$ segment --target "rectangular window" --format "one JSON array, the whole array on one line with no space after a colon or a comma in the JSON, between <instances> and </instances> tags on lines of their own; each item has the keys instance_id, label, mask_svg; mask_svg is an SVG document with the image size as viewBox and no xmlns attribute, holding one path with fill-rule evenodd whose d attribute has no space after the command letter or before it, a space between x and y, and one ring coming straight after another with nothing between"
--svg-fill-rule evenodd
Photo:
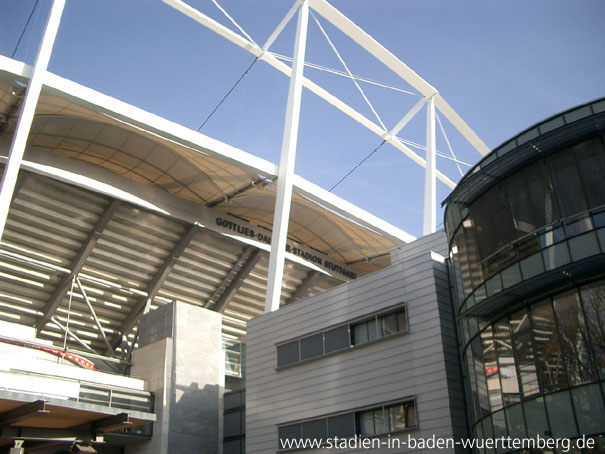
<instances>
[{"instance_id":1,"label":"rectangular window","mask_svg":"<svg viewBox=\"0 0 605 454\"><path fill-rule=\"evenodd\" d=\"M368 339L367 327L367 323L362 323L353 326L353 343L356 344L361 344L366 342L370 339Z\"/></svg>"},{"instance_id":2,"label":"rectangular window","mask_svg":"<svg viewBox=\"0 0 605 454\"><path fill-rule=\"evenodd\" d=\"M315 439L319 440L327 437L327 418L318 419L302 423L302 434L303 438L307 439Z\"/></svg>"},{"instance_id":3,"label":"rectangular window","mask_svg":"<svg viewBox=\"0 0 605 454\"><path fill-rule=\"evenodd\" d=\"M279 446L280 450L288 441L300 440L302 436L302 424L298 423L296 424L292 424L284 426L278 428Z\"/></svg>"},{"instance_id":4,"label":"rectangular window","mask_svg":"<svg viewBox=\"0 0 605 454\"><path fill-rule=\"evenodd\" d=\"M278 367L280 367L295 363L300 361L299 341L294 341L286 344L281 345L277 347L277 361Z\"/></svg>"},{"instance_id":5,"label":"rectangular window","mask_svg":"<svg viewBox=\"0 0 605 454\"><path fill-rule=\"evenodd\" d=\"M359 435L368 437L395 432L409 428L416 427L415 406L413 400L408 402L393 404L376 408L360 411L356 413L357 431Z\"/></svg>"},{"instance_id":6,"label":"rectangular window","mask_svg":"<svg viewBox=\"0 0 605 454\"><path fill-rule=\"evenodd\" d=\"M406 414L404 404L400 404L387 408L389 419L389 431L394 432L405 429L407 427L405 418Z\"/></svg>"},{"instance_id":7,"label":"rectangular window","mask_svg":"<svg viewBox=\"0 0 605 454\"><path fill-rule=\"evenodd\" d=\"M340 414L342 415L333 416L328 418L328 437L350 438L354 437L355 433L355 414L353 413Z\"/></svg>"},{"instance_id":8,"label":"rectangular window","mask_svg":"<svg viewBox=\"0 0 605 454\"><path fill-rule=\"evenodd\" d=\"M323 333L319 333L314 335L300 340L301 361L303 360L319 356L324 354L323 345Z\"/></svg>"},{"instance_id":9,"label":"rectangular window","mask_svg":"<svg viewBox=\"0 0 605 454\"><path fill-rule=\"evenodd\" d=\"M400 305L397 310L385 311L358 321L349 322L305 337L277 345L277 367L283 367L298 363L302 361L318 358L331 353L349 349L351 347L403 332L407 332L408 326L405 308Z\"/></svg>"},{"instance_id":10,"label":"rectangular window","mask_svg":"<svg viewBox=\"0 0 605 454\"><path fill-rule=\"evenodd\" d=\"M416 427L415 400L408 399L400 402L385 404L357 411L353 410L331 416L327 415L278 427L279 445L280 451L287 444L286 440L312 439L319 440L337 437L341 439L353 438L357 435L368 437L396 432Z\"/></svg>"},{"instance_id":11,"label":"rectangular window","mask_svg":"<svg viewBox=\"0 0 605 454\"><path fill-rule=\"evenodd\" d=\"M345 348L349 348L351 344L350 340L349 327L348 325L344 325L325 332L324 334L325 346L325 353L340 350Z\"/></svg>"},{"instance_id":12,"label":"rectangular window","mask_svg":"<svg viewBox=\"0 0 605 454\"><path fill-rule=\"evenodd\" d=\"M405 309L401 309L397 311L383 315L379 315L371 319L353 325L353 345L358 345L397 333L407 331L407 321Z\"/></svg>"},{"instance_id":13,"label":"rectangular window","mask_svg":"<svg viewBox=\"0 0 605 454\"><path fill-rule=\"evenodd\" d=\"M399 331L398 327L397 318L397 314L389 314L381 318L382 326L382 335L384 336L397 333Z\"/></svg>"}]
</instances>

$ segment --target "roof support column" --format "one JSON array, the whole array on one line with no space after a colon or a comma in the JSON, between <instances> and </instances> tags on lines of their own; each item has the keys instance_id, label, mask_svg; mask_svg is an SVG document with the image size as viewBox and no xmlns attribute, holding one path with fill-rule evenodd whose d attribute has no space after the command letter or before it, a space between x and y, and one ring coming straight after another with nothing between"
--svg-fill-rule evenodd
<instances>
[{"instance_id":1,"label":"roof support column","mask_svg":"<svg viewBox=\"0 0 605 454\"><path fill-rule=\"evenodd\" d=\"M26 145L37 104L57 33L66 0L54 0L52 5L31 77L25 95L16 129L13 137L7 162L0 187L0 241L3 235L9 208Z\"/></svg>"},{"instance_id":2,"label":"roof support column","mask_svg":"<svg viewBox=\"0 0 605 454\"><path fill-rule=\"evenodd\" d=\"M292 70L289 91L277 186L277 191L269 265L265 312L275 311L279 308L285 258L285 253L292 194L292 190L300 111L307 32L309 8L307 0L303 0L299 12Z\"/></svg>"},{"instance_id":3,"label":"roof support column","mask_svg":"<svg viewBox=\"0 0 605 454\"><path fill-rule=\"evenodd\" d=\"M427 106L427 116L426 149L425 184L424 201L423 235L427 235L436 231L436 142L435 119L435 105L434 96L429 99Z\"/></svg>"}]
</instances>

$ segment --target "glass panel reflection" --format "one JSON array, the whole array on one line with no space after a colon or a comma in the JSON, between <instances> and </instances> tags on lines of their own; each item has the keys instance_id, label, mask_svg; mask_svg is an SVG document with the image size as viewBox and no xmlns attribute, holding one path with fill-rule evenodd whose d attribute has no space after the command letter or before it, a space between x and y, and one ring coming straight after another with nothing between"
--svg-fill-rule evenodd
<instances>
[{"instance_id":1,"label":"glass panel reflection","mask_svg":"<svg viewBox=\"0 0 605 454\"><path fill-rule=\"evenodd\" d=\"M485 369L482 352L481 342L479 337L475 337L471 344L473 362L474 372L476 379L479 408L482 416L488 415L490 411L489 401L485 376Z\"/></svg>"},{"instance_id":2,"label":"glass panel reflection","mask_svg":"<svg viewBox=\"0 0 605 454\"><path fill-rule=\"evenodd\" d=\"M540 397L529 401L524 404L525 415L527 423L527 429L528 437L533 438L537 436L546 437L549 435L549 431L544 404L544 399Z\"/></svg>"},{"instance_id":3,"label":"glass panel reflection","mask_svg":"<svg viewBox=\"0 0 605 454\"><path fill-rule=\"evenodd\" d=\"M484 368L487 385L489 401L492 411L502 408L502 398L500 380L500 376L497 361L497 355L492 334L492 327L487 327L489 328L482 332L481 337L484 361Z\"/></svg>"},{"instance_id":4,"label":"glass panel reflection","mask_svg":"<svg viewBox=\"0 0 605 454\"><path fill-rule=\"evenodd\" d=\"M493 432L494 438L507 437L508 434L506 425L505 414L503 410L497 412L492 415L493 427ZM503 452L502 449L498 449L498 452Z\"/></svg>"},{"instance_id":5,"label":"glass panel reflection","mask_svg":"<svg viewBox=\"0 0 605 454\"><path fill-rule=\"evenodd\" d=\"M593 355L601 379L605 381L605 282L601 282L588 286L582 288L580 293L588 327L588 331L593 349Z\"/></svg>"},{"instance_id":6,"label":"glass panel reflection","mask_svg":"<svg viewBox=\"0 0 605 454\"><path fill-rule=\"evenodd\" d=\"M573 403L575 408L580 432L584 434L594 434L605 431L605 410L598 383L593 385L579 387L572 390Z\"/></svg>"},{"instance_id":7,"label":"glass panel reflection","mask_svg":"<svg viewBox=\"0 0 605 454\"><path fill-rule=\"evenodd\" d=\"M494 340L496 345L498 356L498 367L501 379L503 402L504 406L512 404L520 400L520 396L517 376L508 319L504 319L494 324Z\"/></svg>"},{"instance_id":8,"label":"glass panel reflection","mask_svg":"<svg viewBox=\"0 0 605 454\"><path fill-rule=\"evenodd\" d=\"M538 371L544 388L543 392L550 392L567 388L567 382L563 358L563 353L560 347L551 302L550 299L531 306L534 343L536 351L536 355Z\"/></svg>"},{"instance_id":9,"label":"glass panel reflection","mask_svg":"<svg viewBox=\"0 0 605 454\"><path fill-rule=\"evenodd\" d=\"M559 392L545 396L545 401L549 420L551 428L551 436L555 438L560 437L573 437L577 432L571 404L570 397L568 392Z\"/></svg>"},{"instance_id":10,"label":"glass panel reflection","mask_svg":"<svg viewBox=\"0 0 605 454\"><path fill-rule=\"evenodd\" d=\"M553 305L557 319L558 328L562 351L569 381L571 386L594 380L596 379L596 373L592 366L588 345L588 336L584 319L580 306L577 293L575 291L554 297Z\"/></svg>"},{"instance_id":11,"label":"glass panel reflection","mask_svg":"<svg viewBox=\"0 0 605 454\"><path fill-rule=\"evenodd\" d=\"M509 431L509 435L514 438L521 438L526 435L525 424L521 403L505 409L506 419Z\"/></svg>"},{"instance_id":12,"label":"glass panel reflection","mask_svg":"<svg viewBox=\"0 0 605 454\"><path fill-rule=\"evenodd\" d=\"M539 386L536 372L536 368L531 340L531 334L526 331L522 333L514 336L514 344L518 359L518 371L521 383L524 399L535 394L539 393Z\"/></svg>"}]
</instances>

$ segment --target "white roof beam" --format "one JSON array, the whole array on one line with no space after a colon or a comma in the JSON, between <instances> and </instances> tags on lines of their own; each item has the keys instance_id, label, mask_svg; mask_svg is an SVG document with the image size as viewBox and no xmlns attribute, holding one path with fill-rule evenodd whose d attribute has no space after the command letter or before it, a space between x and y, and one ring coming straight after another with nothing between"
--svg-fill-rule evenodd
<instances>
[{"instance_id":1,"label":"white roof beam","mask_svg":"<svg viewBox=\"0 0 605 454\"><path fill-rule=\"evenodd\" d=\"M291 295L289 299L285 303L286 305L291 304L307 296L308 293L313 287L317 282L321 276L321 273L314 271L310 271L301 283Z\"/></svg>"},{"instance_id":2,"label":"white roof beam","mask_svg":"<svg viewBox=\"0 0 605 454\"><path fill-rule=\"evenodd\" d=\"M302 3L302 0L297 0L295 3L270 36L262 47L262 51L264 52L268 51L271 46L275 41L300 7Z\"/></svg>"},{"instance_id":3,"label":"white roof beam","mask_svg":"<svg viewBox=\"0 0 605 454\"><path fill-rule=\"evenodd\" d=\"M181 0L162 0L168 5L194 20L235 44L258 56L262 51L256 44L239 35L223 25L197 10Z\"/></svg>"},{"instance_id":4,"label":"white roof beam","mask_svg":"<svg viewBox=\"0 0 605 454\"><path fill-rule=\"evenodd\" d=\"M196 225L190 225L168 255L163 263L147 286L146 292L146 296L140 297L126 318L122 323L119 330L119 334L115 336L111 343L116 347L119 345L122 339L127 337L143 315L148 312L151 303L157 294L178 260L192 241L197 231Z\"/></svg>"},{"instance_id":5,"label":"white roof beam","mask_svg":"<svg viewBox=\"0 0 605 454\"><path fill-rule=\"evenodd\" d=\"M435 105L481 155L486 155L490 150L485 144L451 107L438 95L438 91L378 42L325 0L309 0L311 8L316 11L390 69L416 89L426 98L435 97Z\"/></svg>"},{"instance_id":6,"label":"white roof beam","mask_svg":"<svg viewBox=\"0 0 605 454\"><path fill-rule=\"evenodd\" d=\"M437 90L417 74L377 41L325 0L309 0L311 8L316 11L355 42L416 89L425 97L429 98L436 94Z\"/></svg>"},{"instance_id":7,"label":"white roof beam","mask_svg":"<svg viewBox=\"0 0 605 454\"><path fill-rule=\"evenodd\" d=\"M490 152L489 148L466 123L442 97L438 93L434 98L436 107L441 111L451 124L456 127L456 128L483 157Z\"/></svg>"},{"instance_id":8,"label":"white roof beam","mask_svg":"<svg viewBox=\"0 0 605 454\"><path fill-rule=\"evenodd\" d=\"M429 99L422 97L404 116L389 132L384 138L387 141L389 141L395 136L413 119L416 114L424 105Z\"/></svg>"},{"instance_id":9,"label":"white roof beam","mask_svg":"<svg viewBox=\"0 0 605 454\"><path fill-rule=\"evenodd\" d=\"M197 22L209 28L269 64L289 77L292 77L292 69L269 52L263 53L262 49L256 47L244 38L218 23L199 11L191 7L180 0L162 0L167 4L182 12ZM341 100L307 78L303 76L302 85L308 89L380 137L384 136L388 132ZM390 143L419 165L425 168L425 160L397 140L391 140ZM451 188L455 188L455 183L442 173L438 171L437 178ZM433 87L431 95L437 91ZM389 53L395 60L399 61L393 56ZM400 62L402 66L408 67ZM416 75L419 80L424 81Z\"/></svg>"},{"instance_id":10,"label":"white roof beam","mask_svg":"<svg viewBox=\"0 0 605 454\"><path fill-rule=\"evenodd\" d=\"M64 275L46 304L43 315L38 321L36 325L36 334L39 334L51 318L67 293L71 282L80 272L93 249L104 230L119 207L121 203L119 200L113 199L107 206L95 225L70 265L71 273Z\"/></svg>"},{"instance_id":11,"label":"white roof beam","mask_svg":"<svg viewBox=\"0 0 605 454\"><path fill-rule=\"evenodd\" d=\"M238 262L239 268L236 274L234 274L231 281L227 286L222 294L218 298L210 308L210 309L220 313L223 313L231 301L250 273L251 273L261 257L259 249L251 247L244 251Z\"/></svg>"}]
</instances>

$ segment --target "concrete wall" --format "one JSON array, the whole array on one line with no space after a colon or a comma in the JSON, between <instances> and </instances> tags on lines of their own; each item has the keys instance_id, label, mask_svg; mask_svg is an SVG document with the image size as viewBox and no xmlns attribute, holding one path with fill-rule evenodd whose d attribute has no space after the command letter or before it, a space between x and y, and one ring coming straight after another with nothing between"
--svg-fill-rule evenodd
<instances>
[{"instance_id":1,"label":"concrete wall","mask_svg":"<svg viewBox=\"0 0 605 454\"><path fill-rule=\"evenodd\" d=\"M414 437L457 437L465 434L464 402L461 393L453 312L450 306L447 268L442 256L447 250L444 233L440 232L393 251L391 267L253 320L249 322L247 341L246 416L246 450L248 454L274 452L278 449L278 424L291 422L372 405L409 396L415 396L419 427L401 435L401 439L407 439L408 433ZM276 343L282 342L390 307L403 302L407 304L409 333L277 371Z\"/></svg>"},{"instance_id":2,"label":"concrete wall","mask_svg":"<svg viewBox=\"0 0 605 454\"><path fill-rule=\"evenodd\" d=\"M160 308L144 316L140 324L142 344L133 354L133 364L131 375L149 380L150 391L155 393L155 410L157 417L151 441L127 447L128 454L165 454L169 453L190 454L218 454L220 446L219 440L222 416L220 401L224 385L223 356L221 341L221 314L183 303L178 302Z\"/></svg>"}]
</instances>

